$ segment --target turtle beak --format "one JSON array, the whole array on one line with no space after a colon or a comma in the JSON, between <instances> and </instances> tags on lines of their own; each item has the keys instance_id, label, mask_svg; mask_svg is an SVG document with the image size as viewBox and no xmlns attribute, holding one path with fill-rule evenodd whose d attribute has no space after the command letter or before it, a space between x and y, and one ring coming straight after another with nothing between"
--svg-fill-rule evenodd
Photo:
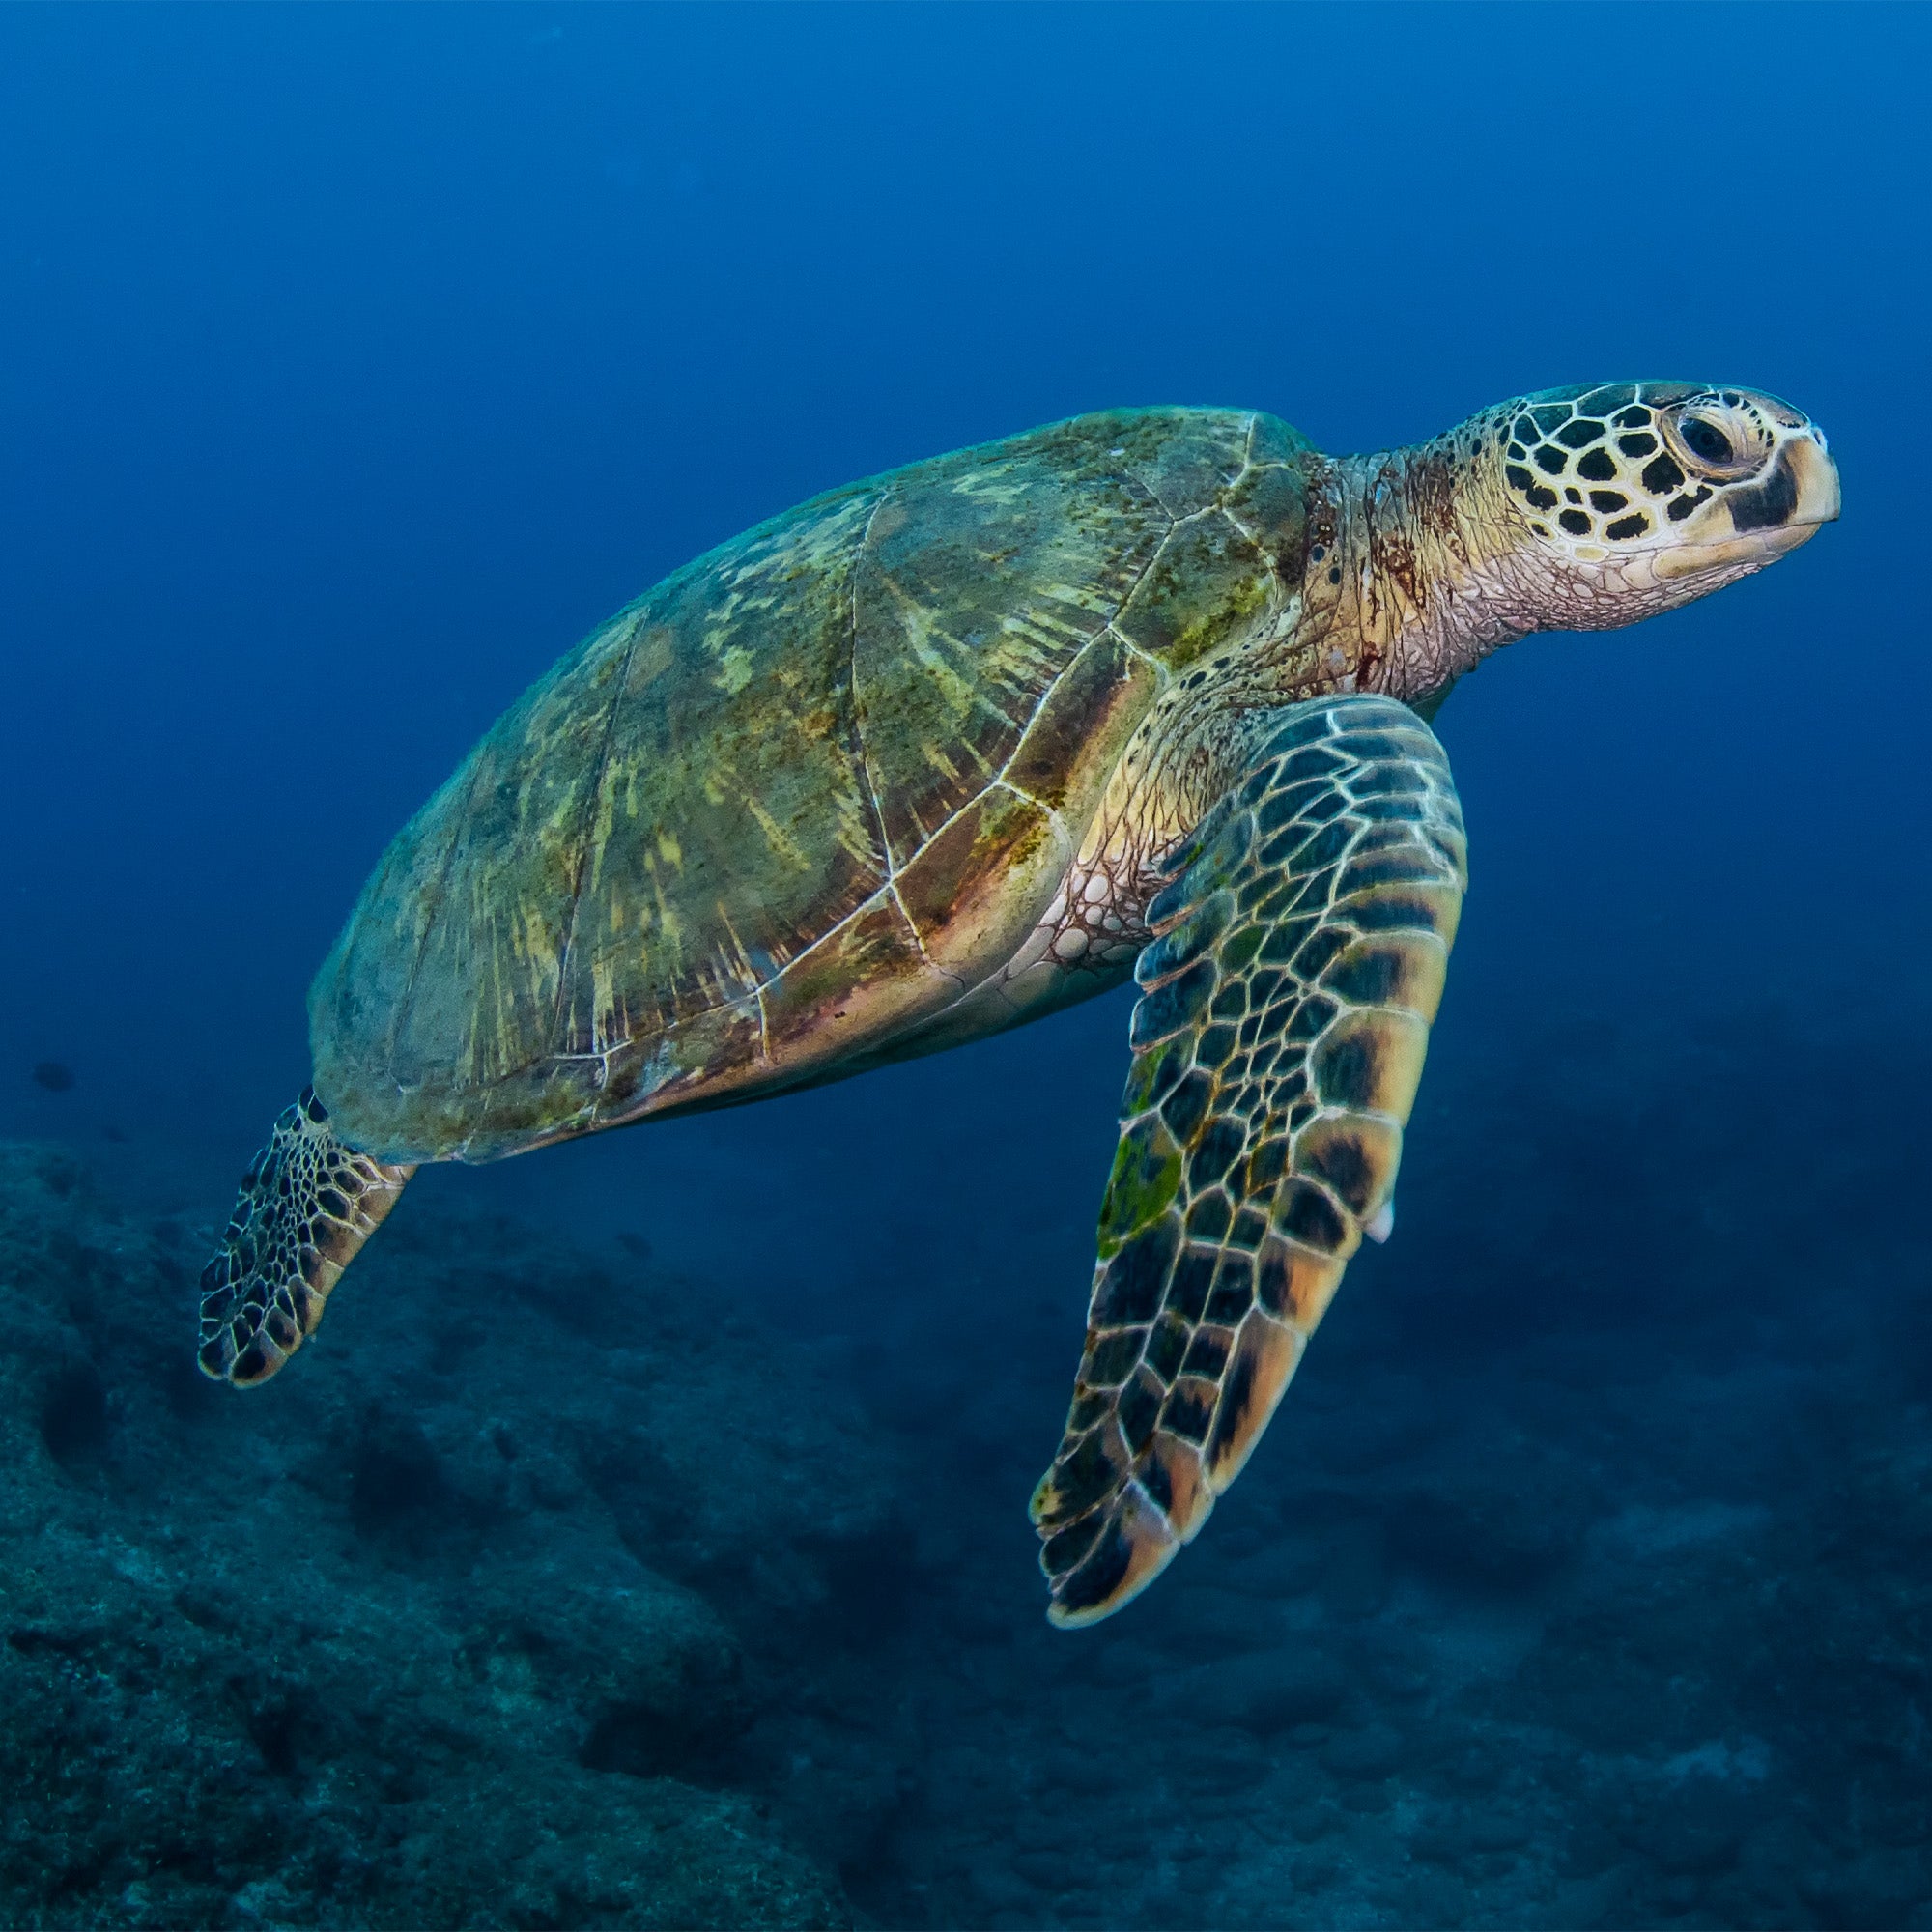
<instances>
[{"instance_id":1,"label":"turtle beak","mask_svg":"<svg viewBox=\"0 0 1932 1932\"><path fill-rule=\"evenodd\" d=\"M1794 548L1813 535L1819 526L1837 519L1840 513L1840 484L1837 467L1828 454L1823 433L1810 425L1804 432L1789 439L1781 447L1771 477L1760 488L1771 509L1778 507L1777 472L1784 471L1796 493L1790 511L1776 526L1790 534L1785 548ZM1748 525L1739 521L1739 507L1745 497L1732 497L1733 526L1745 531Z\"/></svg>"},{"instance_id":2,"label":"turtle beak","mask_svg":"<svg viewBox=\"0 0 1932 1932\"><path fill-rule=\"evenodd\" d=\"M1840 515L1840 480L1821 431L1809 425L1783 440L1761 482L1727 492L1704 513L1707 518L1728 517L1729 532L1718 522L1708 536L1658 556L1658 576L1668 579L1737 565L1756 567L1776 559L1807 542L1820 526Z\"/></svg>"}]
</instances>

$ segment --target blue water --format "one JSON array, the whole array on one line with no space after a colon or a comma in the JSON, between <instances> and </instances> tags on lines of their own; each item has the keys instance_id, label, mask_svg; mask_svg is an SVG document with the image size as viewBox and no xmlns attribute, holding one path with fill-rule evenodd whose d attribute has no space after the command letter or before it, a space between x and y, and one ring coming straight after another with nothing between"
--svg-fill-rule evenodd
<instances>
[{"instance_id":1,"label":"blue water","mask_svg":"<svg viewBox=\"0 0 1932 1932\"><path fill-rule=\"evenodd\" d=\"M1932 174L1921 128L1932 16L1915 8L797 8L11 9L0 20L0 1139L73 1149L114 1209L216 1224L247 1153L306 1075L305 983L385 840L511 698L575 639L673 566L762 517L852 477L1094 408L1173 401L1268 409L1336 451L1414 441L1509 394L1605 376L1710 377L1787 395L1830 432L1845 516L1778 568L1637 630L1525 639L1464 683L1439 720L1471 827L1473 886L1406 1166L1401 1233L1355 1270L1262 1455L1175 1572L1102 1638L1048 1637L1023 1507L1064 1412L1125 1051L1123 995L1004 1040L802 1096L418 1181L423 1228L504 1213L529 1249L640 1232L654 1259L811 1364L890 1453L916 1557L870 1557L844 1579L906 1722L869 1836L827 1851L750 1757L698 1782L750 1795L869 1923L1932 1922L1931 1721L1924 1078L1931 1069L1923 402ZM1177 1668L1266 1646L1330 1658L1354 1703L1272 1732L1166 1694ZM1579 1541L1471 1583L1422 1520L1443 1468L1539 1548L1537 1516L1577 1514ZM1689 1790L1729 1850L1671 1850L1627 1819ZM1455 1754L1556 1737L1530 1802ZM1810 1591L1757 1674L1730 1665L1794 1573ZM822 1634L798 1663L835 1728L854 1663ZM126 1876L70 1886L79 1918L138 1923ZM746 1655L784 1643L779 1596L747 1601ZM27 1785L0 1797L28 1851L55 1835ZM269 1845L208 1884L235 1897L279 1869ZM1614 1652L1623 1719L1577 1714ZM1585 1500L1496 1479L1558 1460ZM1090 1771L1145 1747L1130 1800ZM1075 1820L1029 1848L1012 1808ZM55 1912L16 1871L14 1917ZM290 1378L350 1373L320 1347ZM1231 1750L1242 1776L1174 1770ZM1351 1447L1371 1412L1397 1448Z\"/></svg>"}]
</instances>

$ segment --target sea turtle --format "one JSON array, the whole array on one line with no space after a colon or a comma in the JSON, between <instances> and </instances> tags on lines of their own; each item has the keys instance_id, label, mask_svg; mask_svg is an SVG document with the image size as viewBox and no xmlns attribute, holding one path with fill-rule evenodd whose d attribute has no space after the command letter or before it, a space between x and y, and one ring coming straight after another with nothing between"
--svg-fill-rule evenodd
<instances>
[{"instance_id":1,"label":"sea turtle","mask_svg":"<svg viewBox=\"0 0 1932 1932\"><path fill-rule=\"evenodd\" d=\"M269 1378L314 1329L336 1280L422 1161L493 1159L601 1129L802 1088L1014 1026L1135 978L1130 1070L1100 1220L1087 1340L1062 1446L1032 1500L1057 1624L1087 1624L1121 1606L1167 1564L1243 1465L1362 1236L1386 1237L1399 1155L1465 885L1463 830L1446 758L1428 723L1457 676L1533 629L1614 627L1690 601L1792 551L1839 509L1824 436L1789 405L1739 387L1622 382L1551 389L1499 405L1413 448L1338 460L1257 411L1160 407L1085 415L826 493L677 570L569 653L509 710L386 850L309 992L313 1081L245 1174L226 1238L203 1277L201 1366L236 1385Z\"/></svg>"}]
</instances>

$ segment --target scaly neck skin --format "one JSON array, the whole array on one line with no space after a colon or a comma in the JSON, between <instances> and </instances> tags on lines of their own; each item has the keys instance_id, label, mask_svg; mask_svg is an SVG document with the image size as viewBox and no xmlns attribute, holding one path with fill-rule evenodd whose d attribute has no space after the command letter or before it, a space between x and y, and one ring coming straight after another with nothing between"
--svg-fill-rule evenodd
<instances>
[{"instance_id":1,"label":"scaly neck skin","mask_svg":"<svg viewBox=\"0 0 1932 1932\"><path fill-rule=\"evenodd\" d=\"M1300 596L1286 624L1247 645L1196 700L1147 721L1144 755L1124 759L1115 789L1088 837L1077 870L1103 867L1119 880L1120 904L1134 906L1156 882L1162 857L1245 771L1257 738L1282 705L1342 692L1383 692L1428 710L1452 682L1495 648L1545 624L1552 602L1555 567L1524 544L1525 533L1493 458L1492 421L1487 413L1414 448L1366 456L1307 458L1307 559Z\"/></svg>"},{"instance_id":2,"label":"scaly neck skin","mask_svg":"<svg viewBox=\"0 0 1932 1932\"><path fill-rule=\"evenodd\" d=\"M1700 533L1695 518L1662 540L1606 542L1594 529L1586 536L1525 489L1521 501L1506 477L1505 455L1527 397L1484 412L1425 444L1353 457L1302 456L1306 512L1304 564L1298 590L1268 605L1258 626L1163 696L1144 723L1083 845L1076 872L1103 866L1119 883L1118 905L1136 906L1134 893L1158 881L1165 855L1245 773L1282 706L1347 693L1381 692L1430 716L1452 683L1503 644L1538 630L1617 628L1680 606L1764 566L1837 512L1836 479L1815 433L1767 404L1797 459L1784 470L1788 512L1806 502L1811 512L1788 533L1756 521L1741 527L1720 500L1717 526ZM1673 461L1674 483L1641 486L1650 493L1637 536L1660 529L1658 494L1686 480ZM1580 510L1580 478L1605 475L1579 468L1561 487ZM1612 467L1622 505L1633 484ZM1571 535L1537 522L1546 512Z\"/></svg>"},{"instance_id":3,"label":"scaly neck skin","mask_svg":"<svg viewBox=\"0 0 1932 1932\"><path fill-rule=\"evenodd\" d=\"M1425 703L1500 646L1547 624L1561 588L1552 563L1530 549L1495 464L1487 414L1410 449L1319 461L1311 478L1310 559L1303 607L1327 642L1326 668L1342 688L1385 693L1410 703Z\"/></svg>"},{"instance_id":4,"label":"scaly neck skin","mask_svg":"<svg viewBox=\"0 0 1932 1932\"><path fill-rule=\"evenodd\" d=\"M1273 716L1285 705L1352 691L1385 693L1430 716L1454 681L1502 645L1537 630L1617 627L1671 608L1755 567L1760 559L1741 559L1696 578L1661 579L1655 552L1584 560L1535 535L1504 478L1500 431L1521 406L1513 402L1479 414L1429 441L1404 449L1340 458L1306 456L1306 556L1299 595L1240 647L1193 696L1164 703L1144 723L1139 753L1127 756L1084 845L1076 871L1102 865L1120 882L1118 905L1133 906L1157 878L1164 855L1244 773Z\"/></svg>"}]
</instances>

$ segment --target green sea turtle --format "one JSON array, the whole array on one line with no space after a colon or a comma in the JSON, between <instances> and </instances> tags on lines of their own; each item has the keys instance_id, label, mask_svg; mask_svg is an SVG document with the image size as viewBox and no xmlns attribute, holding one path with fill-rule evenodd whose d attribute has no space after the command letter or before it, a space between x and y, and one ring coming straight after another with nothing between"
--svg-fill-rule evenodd
<instances>
[{"instance_id":1,"label":"green sea turtle","mask_svg":"<svg viewBox=\"0 0 1932 1932\"><path fill-rule=\"evenodd\" d=\"M1056 1623L1091 1623L1137 1594L1196 1531L1249 1455L1362 1236L1386 1236L1399 1156L1464 890L1464 834L1446 759L1427 722L1458 675L1531 630L1615 627L1692 600L1790 552L1838 512L1838 478L1818 430L1769 395L1674 383L1614 383L1554 389L1503 404L1410 449L1335 460L1266 413L1175 407L1093 414L919 464L818 497L678 570L574 649L507 712L385 852L309 992L313 1081L246 1173L224 1242L203 1277L201 1366L237 1385L269 1378L314 1329L337 1279L421 1161L493 1159L604 1128L797 1089L1000 1031L1136 979L1119 1150L1102 1203L1087 1340L1062 1447L1032 1500Z\"/></svg>"}]
</instances>

